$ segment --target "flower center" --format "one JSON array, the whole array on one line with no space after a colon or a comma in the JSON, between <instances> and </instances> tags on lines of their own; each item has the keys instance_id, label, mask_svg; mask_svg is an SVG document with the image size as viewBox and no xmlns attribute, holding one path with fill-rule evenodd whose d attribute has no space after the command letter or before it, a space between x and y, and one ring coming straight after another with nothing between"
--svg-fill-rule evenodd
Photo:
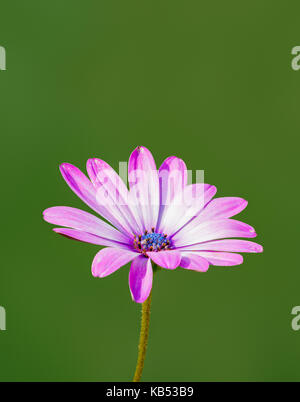
<instances>
[{"instance_id":1,"label":"flower center","mask_svg":"<svg viewBox=\"0 0 300 402\"><path fill-rule=\"evenodd\" d=\"M157 251L166 250L170 248L170 240L169 240L167 235L165 234L157 233L153 227L151 232L145 231L143 235L135 236L134 237L134 248L140 252L145 254L148 251Z\"/></svg>"}]
</instances>

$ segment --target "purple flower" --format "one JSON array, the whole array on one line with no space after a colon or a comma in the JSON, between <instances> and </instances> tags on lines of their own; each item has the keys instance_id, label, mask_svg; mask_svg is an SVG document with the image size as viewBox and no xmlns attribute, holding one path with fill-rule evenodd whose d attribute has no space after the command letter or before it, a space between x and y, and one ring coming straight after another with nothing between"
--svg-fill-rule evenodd
<instances>
[{"instance_id":1,"label":"purple flower","mask_svg":"<svg viewBox=\"0 0 300 402\"><path fill-rule=\"evenodd\" d=\"M238 252L262 252L262 246L251 241L231 238L253 238L257 235L252 227L242 222L230 218L244 209L248 204L244 199L236 197L213 198L216 193L216 186L200 183L187 185L187 172L185 163L179 158L172 156L166 159L157 172L154 159L149 150L144 147L139 147L134 150L129 159L128 176L130 191L114 170L104 161L97 159L88 159L87 166L88 178L75 166L65 163L60 166L61 173L69 186L86 204L111 224L111 225L84 211L69 207L52 207L44 211L44 218L47 222L65 227L52 229L57 233L73 239L106 247L97 253L92 264L92 272L93 276L102 278L111 274L126 264L130 262L129 285L133 300L141 304L147 299L151 291L153 274L152 262L163 268L174 269L180 266L185 269L206 272L210 265L229 266L242 264L243 258Z\"/></svg>"}]
</instances>

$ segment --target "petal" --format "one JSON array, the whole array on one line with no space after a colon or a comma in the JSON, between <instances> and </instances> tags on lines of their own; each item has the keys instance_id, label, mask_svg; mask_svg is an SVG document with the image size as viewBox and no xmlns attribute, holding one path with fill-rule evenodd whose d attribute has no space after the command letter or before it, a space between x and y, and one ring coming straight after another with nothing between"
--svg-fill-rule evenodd
<instances>
[{"instance_id":1,"label":"petal","mask_svg":"<svg viewBox=\"0 0 300 402\"><path fill-rule=\"evenodd\" d=\"M60 166L60 170L64 179L75 194L80 198L90 207L110 222L121 231L126 234L131 235L131 234L126 227L122 226L121 222L112 215L108 209L98 203L96 197L96 189L87 177L76 167L68 163L64 163Z\"/></svg>"},{"instance_id":2,"label":"petal","mask_svg":"<svg viewBox=\"0 0 300 402\"><path fill-rule=\"evenodd\" d=\"M53 231L66 237L69 238L83 242L84 242L97 245L104 246L118 247L127 250L131 250L131 247L123 243L120 243L116 241L104 238L82 231L74 229L64 228L54 228Z\"/></svg>"},{"instance_id":3,"label":"petal","mask_svg":"<svg viewBox=\"0 0 300 402\"><path fill-rule=\"evenodd\" d=\"M129 160L128 173L128 177L130 186L131 202L135 205L137 213L139 217L139 222L142 226L144 230L151 230L152 227L156 227L158 217L159 205L159 187L158 174L153 156L147 148L143 147L137 147L132 153Z\"/></svg>"},{"instance_id":4,"label":"petal","mask_svg":"<svg viewBox=\"0 0 300 402\"><path fill-rule=\"evenodd\" d=\"M256 234L254 228L242 222L232 219L223 219L219 220L207 221L201 224L197 227L192 230L189 230L188 225L184 228L173 237L172 240L173 244L177 247L187 246L211 240L215 240L224 238L237 237L244 237L249 238L256 237Z\"/></svg>"},{"instance_id":5,"label":"petal","mask_svg":"<svg viewBox=\"0 0 300 402\"><path fill-rule=\"evenodd\" d=\"M87 171L92 182L96 189L96 198L98 203L108 209L113 216L119 220L126 229L129 232L137 234L141 233L142 228L139 228L134 215L128 203L129 201L129 192L125 184L121 178L109 164L102 160L96 158L87 160Z\"/></svg>"},{"instance_id":6,"label":"petal","mask_svg":"<svg viewBox=\"0 0 300 402\"><path fill-rule=\"evenodd\" d=\"M129 285L132 297L133 300L138 303L143 303L148 297L150 293L152 288L153 272L151 264L151 260L142 255L140 255L132 261L130 270L129 275Z\"/></svg>"},{"instance_id":7,"label":"petal","mask_svg":"<svg viewBox=\"0 0 300 402\"><path fill-rule=\"evenodd\" d=\"M94 277L98 277L102 278L111 274L132 260L138 255L132 251L115 248L104 248L97 253L93 261L92 266L92 274Z\"/></svg>"},{"instance_id":8,"label":"petal","mask_svg":"<svg viewBox=\"0 0 300 402\"><path fill-rule=\"evenodd\" d=\"M208 203L198 215L195 219L191 220L185 227L186 230L192 230L199 226L202 223L209 220L214 220L218 219L229 218L237 214L247 207L248 202L242 198L236 197L221 197L212 200Z\"/></svg>"},{"instance_id":9,"label":"petal","mask_svg":"<svg viewBox=\"0 0 300 402\"><path fill-rule=\"evenodd\" d=\"M99 207L96 201L95 194L95 190L92 184L84 174L76 167L68 163L64 163L60 165L60 170L63 177L69 186L75 193L81 199L88 205L93 209L99 213Z\"/></svg>"},{"instance_id":10,"label":"petal","mask_svg":"<svg viewBox=\"0 0 300 402\"><path fill-rule=\"evenodd\" d=\"M169 269L174 269L178 267L180 263L181 259L181 256L180 252L171 250L169 251L149 252L147 252L147 254L151 259L154 263L161 267Z\"/></svg>"},{"instance_id":11,"label":"petal","mask_svg":"<svg viewBox=\"0 0 300 402\"><path fill-rule=\"evenodd\" d=\"M258 253L263 251L263 247L255 242L245 240L233 239L223 239L225 240L220 240L205 242L189 246L182 247L180 250L201 251L201 250L206 251L218 251L235 252L239 252Z\"/></svg>"},{"instance_id":12,"label":"petal","mask_svg":"<svg viewBox=\"0 0 300 402\"><path fill-rule=\"evenodd\" d=\"M197 256L198 255L204 258L211 264L217 266L229 266L238 265L242 264L243 260L243 256L239 254L232 253L218 252L197 252Z\"/></svg>"},{"instance_id":13,"label":"petal","mask_svg":"<svg viewBox=\"0 0 300 402\"><path fill-rule=\"evenodd\" d=\"M157 228L158 230L164 212L171 203L177 193L183 191L187 183L187 169L185 164L183 160L178 158L174 156L170 156L162 164L159 170L159 178L160 200L160 207Z\"/></svg>"},{"instance_id":14,"label":"petal","mask_svg":"<svg viewBox=\"0 0 300 402\"><path fill-rule=\"evenodd\" d=\"M59 206L57 207L53 207L46 209L43 213L44 220L50 223L62 226L66 226L75 229L87 232L94 235L124 243L128 244L129 238L114 228L98 218L91 214L82 210L69 207Z\"/></svg>"},{"instance_id":15,"label":"petal","mask_svg":"<svg viewBox=\"0 0 300 402\"><path fill-rule=\"evenodd\" d=\"M186 269L193 270L201 272L205 272L209 269L209 264L207 260L199 255L195 253L188 253L184 252L186 253L181 253L182 256L180 264L181 267Z\"/></svg>"},{"instance_id":16,"label":"petal","mask_svg":"<svg viewBox=\"0 0 300 402\"><path fill-rule=\"evenodd\" d=\"M210 201L198 217L203 221L210 219L216 219L229 218L237 214L246 208L248 202L242 198L236 197L219 197L221 198L216 198Z\"/></svg>"},{"instance_id":17,"label":"petal","mask_svg":"<svg viewBox=\"0 0 300 402\"><path fill-rule=\"evenodd\" d=\"M167 207L164 215L161 221L160 227L160 231L171 235L176 233L180 230L198 215L205 206L212 198L216 192L216 187L208 184L201 183L197 183L186 186L182 192L178 192L172 201L171 205Z\"/></svg>"}]
</instances>

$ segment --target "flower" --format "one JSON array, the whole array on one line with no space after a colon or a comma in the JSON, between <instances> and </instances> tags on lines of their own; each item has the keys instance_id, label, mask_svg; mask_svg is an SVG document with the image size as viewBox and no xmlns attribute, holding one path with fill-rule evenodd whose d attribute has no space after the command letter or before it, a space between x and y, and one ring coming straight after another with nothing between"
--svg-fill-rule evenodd
<instances>
[{"instance_id":1,"label":"flower","mask_svg":"<svg viewBox=\"0 0 300 402\"><path fill-rule=\"evenodd\" d=\"M116 172L105 162L99 159L88 159L87 164L88 179L77 167L65 162L59 167L63 177L73 192L91 208L105 219L109 224L89 213L75 208L60 206L49 208L44 211L44 218L47 222L64 227L54 228L55 232L73 239L105 247L97 253L92 263L92 276L102 278L111 274L131 261L129 276L129 285L132 297L135 302L142 303L148 298L152 287L153 271L151 261L164 269L174 269L180 266L185 269L206 272L210 265L225 266L240 265L244 260L240 252L262 252L262 246L251 241L232 238L253 238L257 235L252 227L242 222L230 218L244 209L248 205L246 200L236 197L213 198L216 193L216 186L201 183L187 184L187 170L184 161L174 156L168 157L157 171L153 156L147 148L139 146L133 151L129 159L128 174L130 191Z\"/></svg>"}]
</instances>

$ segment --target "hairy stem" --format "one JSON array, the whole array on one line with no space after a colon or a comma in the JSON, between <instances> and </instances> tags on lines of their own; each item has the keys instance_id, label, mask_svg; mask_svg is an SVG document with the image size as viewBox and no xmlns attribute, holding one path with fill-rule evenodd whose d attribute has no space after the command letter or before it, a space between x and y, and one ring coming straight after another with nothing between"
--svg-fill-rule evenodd
<instances>
[{"instance_id":1,"label":"hairy stem","mask_svg":"<svg viewBox=\"0 0 300 402\"><path fill-rule=\"evenodd\" d=\"M133 382L139 382L141 378L144 365L148 339L149 334L150 314L151 303L152 295L152 290L150 294L145 303L142 303L142 316L141 323L140 336L138 348L138 356L135 373L134 375Z\"/></svg>"}]
</instances>

